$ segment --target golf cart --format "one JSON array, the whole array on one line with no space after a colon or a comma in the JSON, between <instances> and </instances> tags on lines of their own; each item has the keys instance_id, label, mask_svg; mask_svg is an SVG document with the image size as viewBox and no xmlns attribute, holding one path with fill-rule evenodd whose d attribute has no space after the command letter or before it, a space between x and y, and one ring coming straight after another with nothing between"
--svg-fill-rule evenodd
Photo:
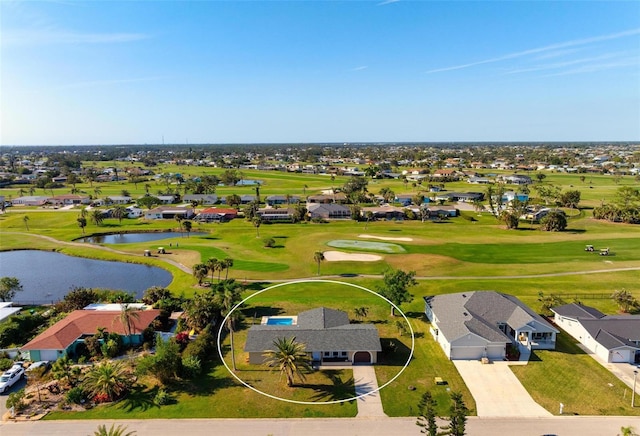
<instances>
[{"instance_id":1,"label":"golf cart","mask_svg":"<svg viewBox=\"0 0 640 436\"><path fill-rule=\"evenodd\" d=\"M585 251L590 252L594 252L594 246L592 245L586 245L585 250Z\"/></svg>"}]
</instances>

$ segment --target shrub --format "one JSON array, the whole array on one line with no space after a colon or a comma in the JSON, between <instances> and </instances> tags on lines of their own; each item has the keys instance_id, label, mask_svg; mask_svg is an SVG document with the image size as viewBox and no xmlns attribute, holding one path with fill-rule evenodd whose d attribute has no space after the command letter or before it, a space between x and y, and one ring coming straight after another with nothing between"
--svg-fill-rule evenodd
<instances>
[{"instance_id":1,"label":"shrub","mask_svg":"<svg viewBox=\"0 0 640 436\"><path fill-rule=\"evenodd\" d=\"M196 356L189 355L191 356L184 356L182 359L182 370L184 377L189 378L194 378L200 375L202 371L202 367L200 359Z\"/></svg>"},{"instance_id":2,"label":"shrub","mask_svg":"<svg viewBox=\"0 0 640 436\"><path fill-rule=\"evenodd\" d=\"M82 404L86 399L86 395L84 391L81 387L77 386L79 387L74 387L72 388L66 393L65 398L69 403L80 404Z\"/></svg>"},{"instance_id":3,"label":"shrub","mask_svg":"<svg viewBox=\"0 0 640 436\"><path fill-rule=\"evenodd\" d=\"M276 243L275 239L273 238L265 238L263 242L264 242L264 247L267 248L271 248L275 247Z\"/></svg>"},{"instance_id":4,"label":"shrub","mask_svg":"<svg viewBox=\"0 0 640 436\"><path fill-rule=\"evenodd\" d=\"M13 360L9 358L1 358L0 361L0 372L2 372L10 368L13 364Z\"/></svg>"},{"instance_id":5,"label":"shrub","mask_svg":"<svg viewBox=\"0 0 640 436\"><path fill-rule=\"evenodd\" d=\"M15 411L20 411L24 409L26 405L23 400L25 396L25 390L24 388L10 394L9 394L8 398L6 402L6 407L9 408L13 407Z\"/></svg>"},{"instance_id":6,"label":"shrub","mask_svg":"<svg viewBox=\"0 0 640 436\"><path fill-rule=\"evenodd\" d=\"M160 388L154 397L154 398L153 402L158 406L166 405L170 401L171 397L165 389Z\"/></svg>"},{"instance_id":7,"label":"shrub","mask_svg":"<svg viewBox=\"0 0 640 436\"><path fill-rule=\"evenodd\" d=\"M210 327L207 327L200 333L196 339L190 342L182 353L183 357L190 356L195 356L202 362L206 361L211 354L216 350L216 337L211 332Z\"/></svg>"}]
</instances>

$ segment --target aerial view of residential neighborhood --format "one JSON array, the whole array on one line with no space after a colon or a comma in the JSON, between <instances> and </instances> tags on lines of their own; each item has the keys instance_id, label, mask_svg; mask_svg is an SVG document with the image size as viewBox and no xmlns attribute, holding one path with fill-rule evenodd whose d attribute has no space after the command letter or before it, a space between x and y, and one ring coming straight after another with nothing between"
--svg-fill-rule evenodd
<instances>
[{"instance_id":1,"label":"aerial view of residential neighborhood","mask_svg":"<svg viewBox=\"0 0 640 436\"><path fill-rule=\"evenodd\" d=\"M2 0L0 4L0 435L161 435L174 433L256 435L523 435L639 436L640 424L640 2L511 2L379 1L293 2L193 1L119 2Z\"/></svg>"}]
</instances>

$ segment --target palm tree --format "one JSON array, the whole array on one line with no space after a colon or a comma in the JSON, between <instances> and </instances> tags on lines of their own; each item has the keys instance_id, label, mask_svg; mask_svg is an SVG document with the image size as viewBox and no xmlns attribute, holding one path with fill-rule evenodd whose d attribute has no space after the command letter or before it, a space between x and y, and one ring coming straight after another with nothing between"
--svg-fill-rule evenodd
<instances>
[{"instance_id":1,"label":"palm tree","mask_svg":"<svg viewBox=\"0 0 640 436\"><path fill-rule=\"evenodd\" d=\"M84 230L87 224L87 219L83 216L79 216L77 219L78 226L81 228L83 236L85 234L85 230Z\"/></svg>"},{"instance_id":2,"label":"palm tree","mask_svg":"<svg viewBox=\"0 0 640 436\"><path fill-rule=\"evenodd\" d=\"M121 322L124 327L127 337L129 340L129 345L131 345L131 339L130 337L135 327L135 321L139 319L139 312L137 308L133 307L126 303L122 303L121 306L121 310L119 315L117 315L115 321L117 320Z\"/></svg>"},{"instance_id":3,"label":"palm tree","mask_svg":"<svg viewBox=\"0 0 640 436\"><path fill-rule=\"evenodd\" d=\"M28 190L29 194L30 195L34 195L34 194L36 190L37 189L33 186L30 186Z\"/></svg>"},{"instance_id":4,"label":"palm tree","mask_svg":"<svg viewBox=\"0 0 640 436\"><path fill-rule=\"evenodd\" d=\"M136 434L135 430L126 433L127 426L118 425L116 428L114 423L108 430L105 425L99 425L97 430L94 432L94 436L132 436Z\"/></svg>"},{"instance_id":5,"label":"palm tree","mask_svg":"<svg viewBox=\"0 0 640 436\"><path fill-rule=\"evenodd\" d=\"M228 278L229 270L234 264L234 260L231 258L225 258L222 262L223 267L226 271L225 278L226 281Z\"/></svg>"},{"instance_id":6,"label":"palm tree","mask_svg":"<svg viewBox=\"0 0 640 436\"><path fill-rule=\"evenodd\" d=\"M101 210L97 209L93 209L91 212L90 217L91 222L93 222L96 226L100 226L103 223L104 219L103 215Z\"/></svg>"},{"instance_id":7,"label":"palm tree","mask_svg":"<svg viewBox=\"0 0 640 436\"><path fill-rule=\"evenodd\" d=\"M100 395L105 395L110 401L118 398L130 388L132 384L132 379L125 367L123 361L111 361L107 360L98 365L95 365L86 373L82 383L83 388L93 397Z\"/></svg>"},{"instance_id":8,"label":"palm tree","mask_svg":"<svg viewBox=\"0 0 640 436\"><path fill-rule=\"evenodd\" d=\"M229 282L225 282L222 292L218 292L216 295L216 301L221 308L221 315L225 316L229 315L226 326L230 335L230 344L232 364L233 370L236 371L235 353L233 335L236 321L238 321L242 316L241 312L237 310L232 312L232 310L242 298L240 292L240 288L233 279Z\"/></svg>"},{"instance_id":9,"label":"palm tree","mask_svg":"<svg viewBox=\"0 0 640 436\"><path fill-rule=\"evenodd\" d=\"M23 221L25 225L27 231L29 231L29 228L28 223L29 219L28 215L26 215L23 217Z\"/></svg>"},{"instance_id":10,"label":"palm tree","mask_svg":"<svg viewBox=\"0 0 640 436\"><path fill-rule=\"evenodd\" d=\"M100 187L95 187L94 190L93 190L96 197L96 198L100 196L99 195L103 192L102 191Z\"/></svg>"},{"instance_id":11,"label":"palm tree","mask_svg":"<svg viewBox=\"0 0 640 436\"><path fill-rule=\"evenodd\" d=\"M187 220L185 220L182 224L187 234L187 238L189 238L189 234L192 228L192 222Z\"/></svg>"},{"instance_id":12,"label":"palm tree","mask_svg":"<svg viewBox=\"0 0 640 436\"><path fill-rule=\"evenodd\" d=\"M116 205L112 210L112 215L113 217L118 219L120 225L123 218L128 215L128 213L125 206L121 205Z\"/></svg>"},{"instance_id":13,"label":"palm tree","mask_svg":"<svg viewBox=\"0 0 640 436\"><path fill-rule=\"evenodd\" d=\"M262 222L261 218L259 216L255 216L252 221L253 226L256 228L256 238L259 238L259 228Z\"/></svg>"},{"instance_id":14,"label":"palm tree","mask_svg":"<svg viewBox=\"0 0 640 436\"><path fill-rule=\"evenodd\" d=\"M320 266L321 262L325 260L325 257L322 251L316 251L314 254L314 259L317 264L317 275L320 275Z\"/></svg>"},{"instance_id":15,"label":"palm tree","mask_svg":"<svg viewBox=\"0 0 640 436\"><path fill-rule=\"evenodd\" d=\"M282 375L286 377L287 386L292 387L296 376L303 382L306 380L305 373L312 371L311 358L307 352L304 344L296 342L295 337L285 338L277 338L273 344L275 349L269 350L264 353L265 360L264 364L269 367L279 370Z\"/></svg>"},{"instance_id":16,"label":"palm tree","mask_svg":"<svg viewBox=\"0 0 640 436\"><path fill-rule=\"evenodd\" d=\"M148 195L151 188L151 185L147 183L145 183L144 188L147 195Z\"/></svg>"},{"instance_id":17,"label":"palm tree","mask_svg":"<svg viewBox=\"0 0 640 436\"><path fill-rule=\"evenodd\" d=\"M200 264L195 264L193 267L193 275L198 281L198 285L202 285L202 282L207 276L209 269L207 265L202 263L198 263Z\"/></svg>"},{"instance_id":18,"label":"palm tree","mask_svg":"<svg viewBox=\"0 0 640 436\"><path fill-rule=\"evenodd\" d=\"M211 281L213 284L214 276L214 272L218 270L220 263L217 258L210 258L206 261L206 265L208 269L211 273Z\"/></svg>"}]
</instances>

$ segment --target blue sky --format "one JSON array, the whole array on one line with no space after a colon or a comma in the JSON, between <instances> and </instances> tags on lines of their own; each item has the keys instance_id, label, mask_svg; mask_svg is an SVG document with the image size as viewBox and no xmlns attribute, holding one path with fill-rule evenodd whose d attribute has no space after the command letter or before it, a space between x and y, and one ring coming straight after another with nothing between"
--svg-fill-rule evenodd
<instances>
[{"instance_id":1,"label":"blue sky","mask_svg":"<svg viewBox=\"0 0 640 436\"><path fill-rule=\"evenodd\" d=\"M460 141L589 141L640 140L640 2L542 1L529 2L395 1L75 1L69 0L29 1L1 0L0 5L0 141L1 145L120 144L171 143Z\"/></svg>"}]
</instances>

